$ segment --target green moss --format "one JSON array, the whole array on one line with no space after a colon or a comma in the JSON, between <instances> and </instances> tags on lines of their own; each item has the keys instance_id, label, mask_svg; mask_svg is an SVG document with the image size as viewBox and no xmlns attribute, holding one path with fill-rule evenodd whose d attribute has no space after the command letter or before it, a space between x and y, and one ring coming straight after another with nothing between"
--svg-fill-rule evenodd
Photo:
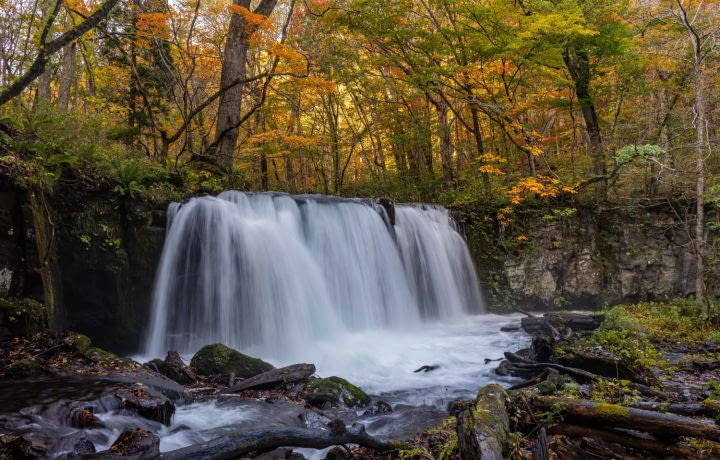
<instances>
[{"instance_id":1,"label":"green moss","mask_svg":"<svg viewBox=\"0 0 720 460\"><path fill-rule=\"evenodd\" d=\"M228 376L232 374L240 378L248 378L268 371L274 369L272 365L260 359L248 356L243 354L238 351L221 344L206 345L194 355L190 364L193 369L197 374L206 376L215 375L219 375Z\"/></svg>"},{"instance_id":2,"label":"green moss","mask_svg":"<svg viewBox=\"0 0 720 460\"><path fill-rule=\"evenodd\" d=\"M38 377L47 374L47 369L37 360L31 358L29 359L23 359L15 362L6 368L5 375L9 378L16 379Z\"/></svg>"},{"instance_id":3,"label":"green moss","mask_svg":"<svg viewBox=\"0 0 720 460\"><path fill-rule=\"evenodd\" d=\"M91 339L83 334L76 333L72 333L64 339L66 344L67 344L77 351L81 353L85 353L89 349L91 345Z\"/></svg>"},{"instance_id":4,"label":"green moss","mask_svg":"<svg viewBox=\"0 0 720 460\"><path fill-rule=\"evenodd\" d=\"M630 412L629 408L613 404L605 403L600 403L595 406L595 410L598 414L602 415L620 417L625 417L629 416Z\"/></svg>"},{"instance_id":5,"label":"green moss","mask_svg":"<svg viewBox=\"0 0 720 460\"><path fill-rule=\"evenodd\" d=\"M35 300L24 298L0 298L0 310L7 319L11 327L11 331L15 334L21 336L31 335L48 327L48 311L44 306Z\"/></svg>"},{"instance_id":6,"label":"green moss","mask_svg":"<svg viewBox=\"0 0 720 460\"><path fill-rule=\"evenodd\" d=\"M701 310L693 300L685 299L677 299L670 302L641 302L633 304L615 306L606 312L606 317L601 329L605 330L626 331L632 335L642 337L652 342L702 343L708 340L713 340L720 336L718 329ZM712 305L711 314L718 311L718 305Z\"/></svg>"},{"instance_id":7,"label":"green moss","mask_svg":"<svg viewBox=\"0 0 720 460\"><path fill-rule=\"evenodd\" d=\"M90 347L84 352L84 356L92 361L97 362L101 362L111 364L118 364L130 362L128 360L124 360L113 353L103 349L95 347Z\"/></svg>"},{"instance_id":8,"label":"green moss","mask_svg":"<svg viewBox=\"0 0 720 460\"><path fill-rule=\"evenodd\" d=\"M371 398L361 389L345 379L336 376L332 376L327 378L312 379L308 385L306 398L311 404L320 406L328 402L332 404L343 404L349 407L359 407L367 405L371 402Z\"/></svg>"}]
</instances>

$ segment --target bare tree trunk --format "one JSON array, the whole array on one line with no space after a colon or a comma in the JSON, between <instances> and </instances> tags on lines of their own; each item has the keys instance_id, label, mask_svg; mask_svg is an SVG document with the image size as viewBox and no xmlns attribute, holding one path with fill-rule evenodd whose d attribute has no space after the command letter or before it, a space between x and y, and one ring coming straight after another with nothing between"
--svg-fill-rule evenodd
<instances>
[{"instance_id":1,"label":"bare tree trunk","mask_svg":"<svg viewBox=\"0 0 720 460\"><path fill-rule=\"evenodd\" d=\"M473 134L475 138L478 159L484 155L485 151L480 128L478 109L474 106L471 106L471 113L473 130ZM491 193L491 186L488 173L484 171L481 175L485 194L489 196Z\"/></svg>"},{"instance_id":2,"label":"bare tree trunk","mask_svg":"<svg viewBox=\"0 0 720 460\"><path fill-rule=\"evenodd\" d=\"M63 53L63 60L62 69L57 102L57 110L60 112L66 112L69 106L70 94L75 75L75 67L76 43L72 43L65 47Z\"/></svg>"},{"instance_id":3,"label":"bare tree trunk","mask_svg":"<svg viewBox=\"0 0 720 460\"><path fill-rule=\"evenodd\" d=\"M705 303L704 264L705 247L704 212L705 164L704 159L706 144L707 115L703 81L703 70L702 38L689 19L682 0L676 0L680 11L680 19L687 32L693 48L693 69L695 98L694 109L695 113L696 141L695 149L696 163L695 169L696 175L696 202L695 237L696 274L695 279L695 295L697 300Z\"/></svg>"},{"instance_id":4,"label":"bare tree trunk","mask_svg":"<svg viewBox=\"0 0 720 460\"><path fill-rule=\"evenodd\" d=\"M443 179L446 184L451 183L453 179L451 134L448 118L448 106L446 102L443 98L438 98L435 101L435 105L437 110L438 122L438 134L440 141L440 155L442 166Z\"/></svg>"},{"instance_id":5,"label":"bare tree trunk","mask_svg":"<svg viewBox=\"0 0 720 460\"><path fill-rule=\"evenodd\" d=\"M245 84L238 84L233 86L221 95L219 103L216 133L214 144L216 157L219 164L226 167L232 166L232 155L237 143L239 128L241 121L241 105ZM222 65L220 87L224 88L246 78L246 72L250 37L257 26L248 24L240 14L232 14L228 31L228 37L225 45ZM270 16L278 0L262 0L252 13ZM235 0L233 4L246 9L250 9L250 0Z\"/></svg>"}]
</instances>

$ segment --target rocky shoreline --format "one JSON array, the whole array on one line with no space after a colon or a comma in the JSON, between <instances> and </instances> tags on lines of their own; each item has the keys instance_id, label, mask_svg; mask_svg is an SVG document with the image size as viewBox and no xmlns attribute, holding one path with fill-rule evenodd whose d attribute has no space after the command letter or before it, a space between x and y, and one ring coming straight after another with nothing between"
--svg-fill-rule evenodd
<instances>
[{"instance_id":1,"label":"rocky shoreline","mask_svg":"<svg viewBox=\"0 0 720 460\"><path fill-rule=\"evenodd\" d=\"M720 345L698 332L687 341L657 339L652 333L635 336L632 327L618 327L618 317L611 311L609 315L564 313L530 316L503 328L507 330L521 329L533 337L530 347L506 352L495 371L500 378L514 377L516 383L506 389L494 384L479 389L476 399L452 401L446 410L391 404L371 397L341 376L317 377L315 366L306 362L280 368L219 344L203 347L187 365L175 351L142 365L94 347L88 338L79 334L43 331L4 341L0 354L0 458L306 458L296 448L323 449L324 458L474 459L481 458L543 459L548 458L716 458L720 453L720 366ZM173 423L173 415L191 404L211 404L215 407L259 415L209 438L180 423ZM182 447L160 451L161 437L183 436Z\"/></svg>"}]
</instances>

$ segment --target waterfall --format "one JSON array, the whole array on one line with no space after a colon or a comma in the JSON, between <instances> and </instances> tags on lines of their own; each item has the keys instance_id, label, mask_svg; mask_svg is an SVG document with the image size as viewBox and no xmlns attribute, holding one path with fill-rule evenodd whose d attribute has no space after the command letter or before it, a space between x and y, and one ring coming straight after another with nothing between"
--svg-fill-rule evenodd
<instances>
[{"instance_id":1,"label":"waterfall","mask_svg":"<svg viewBox=\"0 0 720 460\"><path fill-rule=\"evenodd\" d=\"M422 205L396 205L396 225L392 228L383 208L360 200L308 195L295 196L275 193L247 193L228 191L216 197L197 197L183 204L172 203L168 210L168 230L154 289L151 320L145 353L159 357L170 349L190 353L209 343L219 342L235 348L261 350L264 356L283 357L309 341L328 339L357 330L418 327L425 321L482 312L484 308L470 255L447 210L441 207Z\"/></svg>"}]
</instances>

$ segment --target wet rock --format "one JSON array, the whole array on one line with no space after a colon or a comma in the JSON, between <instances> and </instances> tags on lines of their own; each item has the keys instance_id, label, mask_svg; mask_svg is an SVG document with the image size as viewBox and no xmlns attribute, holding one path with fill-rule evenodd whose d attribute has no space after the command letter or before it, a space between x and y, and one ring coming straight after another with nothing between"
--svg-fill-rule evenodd
<instances>
[{"instance_id":1,"label":"wet rock","mask_svg":"<svg viewBox=\"0 0 720 460\"><path fill-rule=\"evenodd\" d=\"M315 373L316 369L314 365L301 363L292 365L277 369L274 369L244 380L243 381L224 390L223 393L230 393L250 389L265 389L274 388L282 385L293 384L306 381ZM292 388L291 390L300 390L298 389Z\"/></svg>"},{"instance_id":2,"label":"wet rock","mask_svg":"<svg viewBox=\"0 0 720 460\"><path fill-rule=\"evenodd\" d=\"M229 376L232 374L239 378L249 378L274 369L274 366L262 360L245 355L236 350L220 344L214 344L203 347L193 356L190 366L196 374L206 376Z\"/></svg>"},{"instance_id":3,"label":"wet rock","mask_svg":"<svg viewBox=\"0 0 720 460\"><path fill-rule=\"evenodd\" d=\"M502 326L500 329L500 331L505 332L517 332L521 330L521 327L518 325L509 325L507 326Z\"/></svg>"},{"instance_id":4,"label":"wet rock","mask_svg":"<svg viewBox=\"0 0 720 460\"><path fill-rule=\"evenodd\" d=\"M406 439L414 435L419 434L429 428L440 425L448 415L446 411L432 407L426 406L412 406L399 404L394 408L392 413L382 414L366 418L364 417L360 420L367 428L368 433L383 439Z\"/></svg>"},{"instance_id":5,"label":"wet rock","mask_svg":"<svg viewBox=\"0 0 720 460\"><path fill-rule=\"evenodd\" d=\"M150 420L156 421L166 425L170 424L173 415L175 411L175 406L167 397L156 391L142 384L137 384L130 387L120 389L115 392L115 397L121 401L121 407L137 413L137 414Z\"/></svg>"},{"instance_id":6,"label":"wet rock","mask_svg":"<svg viewBox=\"0 0 720 460\"><path fill-rule=\"evenodd\" d=\"M90 428L102 428L105 426L102 421L95 416L92 410L87 408L75 407L70 411L69 422L70 426L81 429Z\"/></svg>"},{"instance_id":7,"label":"wet rock","mask_svg":"<svg viewBox=\"0 0 720 460\"><path fill-rule=\"evenodd\" d=\"M336 446L327 452L324 460L344 460L351 459L352 455L344 448L339 446Z\"/></svg>"},{"instance_id":8,"label":"wet rock","mask_svg":"<svg viewBox=\"0 0 720 460\"><path fill-rule=\"evenodd\" d=\"M164 361L159 359L155 359L143 365L145 367L155 371L182 385L189 385L194 384L197 380L196 376L189 367L185 365L180 356L176 351L169 351Z\"/></svg>"},{"instance_id":9,"label":"wet rock","mask_svg":"<svg viewBox=\"0 0 720 460\"><path fill-rule=\"evenodd\" d=\"M382 400L378 400L369 408L362 414L365 416L372 416L389 413L393 412L392 406L388 403Z\"/></svg>"},{"instance_id":10,"label":"wet rock","mask_svg":"<svg viewBox=\"0 0 720 460\"><path fill-rule=\"evenodd\" d=\"M113 444L110 450L98 454L93 458L108 458L119 457L127 459L141 460L158 458L160 453L159 449L160 441L156 435L146 430L140 429L124 431L117 440Z\"/></svg>"},{"instance_id":11,"label":"wet rock","mask_svg":"<svg viewBox=\"0 0 720 460\"><path fill-rule=\"evenodd\" d=\"M331 404L344 405L348 407L360 407L368 405L372 400L363 390L344 379L336 376L326 378L319 378L311 380L308 384L305 398L307 402L316 407L322 407L329 403Z\"/></svg>"},{"instance_id":12,"label":"wet rock","mask_svg":"<svg viewBox=\"0 0 720 460\"><path fill-rule=\"evenodd\" d=\"M12 379L18 379L38 377L50 374L48 369L38 360L30 358L19 360L13 363L5 369L5 376Z\"/></svg>"}]
</instances>

